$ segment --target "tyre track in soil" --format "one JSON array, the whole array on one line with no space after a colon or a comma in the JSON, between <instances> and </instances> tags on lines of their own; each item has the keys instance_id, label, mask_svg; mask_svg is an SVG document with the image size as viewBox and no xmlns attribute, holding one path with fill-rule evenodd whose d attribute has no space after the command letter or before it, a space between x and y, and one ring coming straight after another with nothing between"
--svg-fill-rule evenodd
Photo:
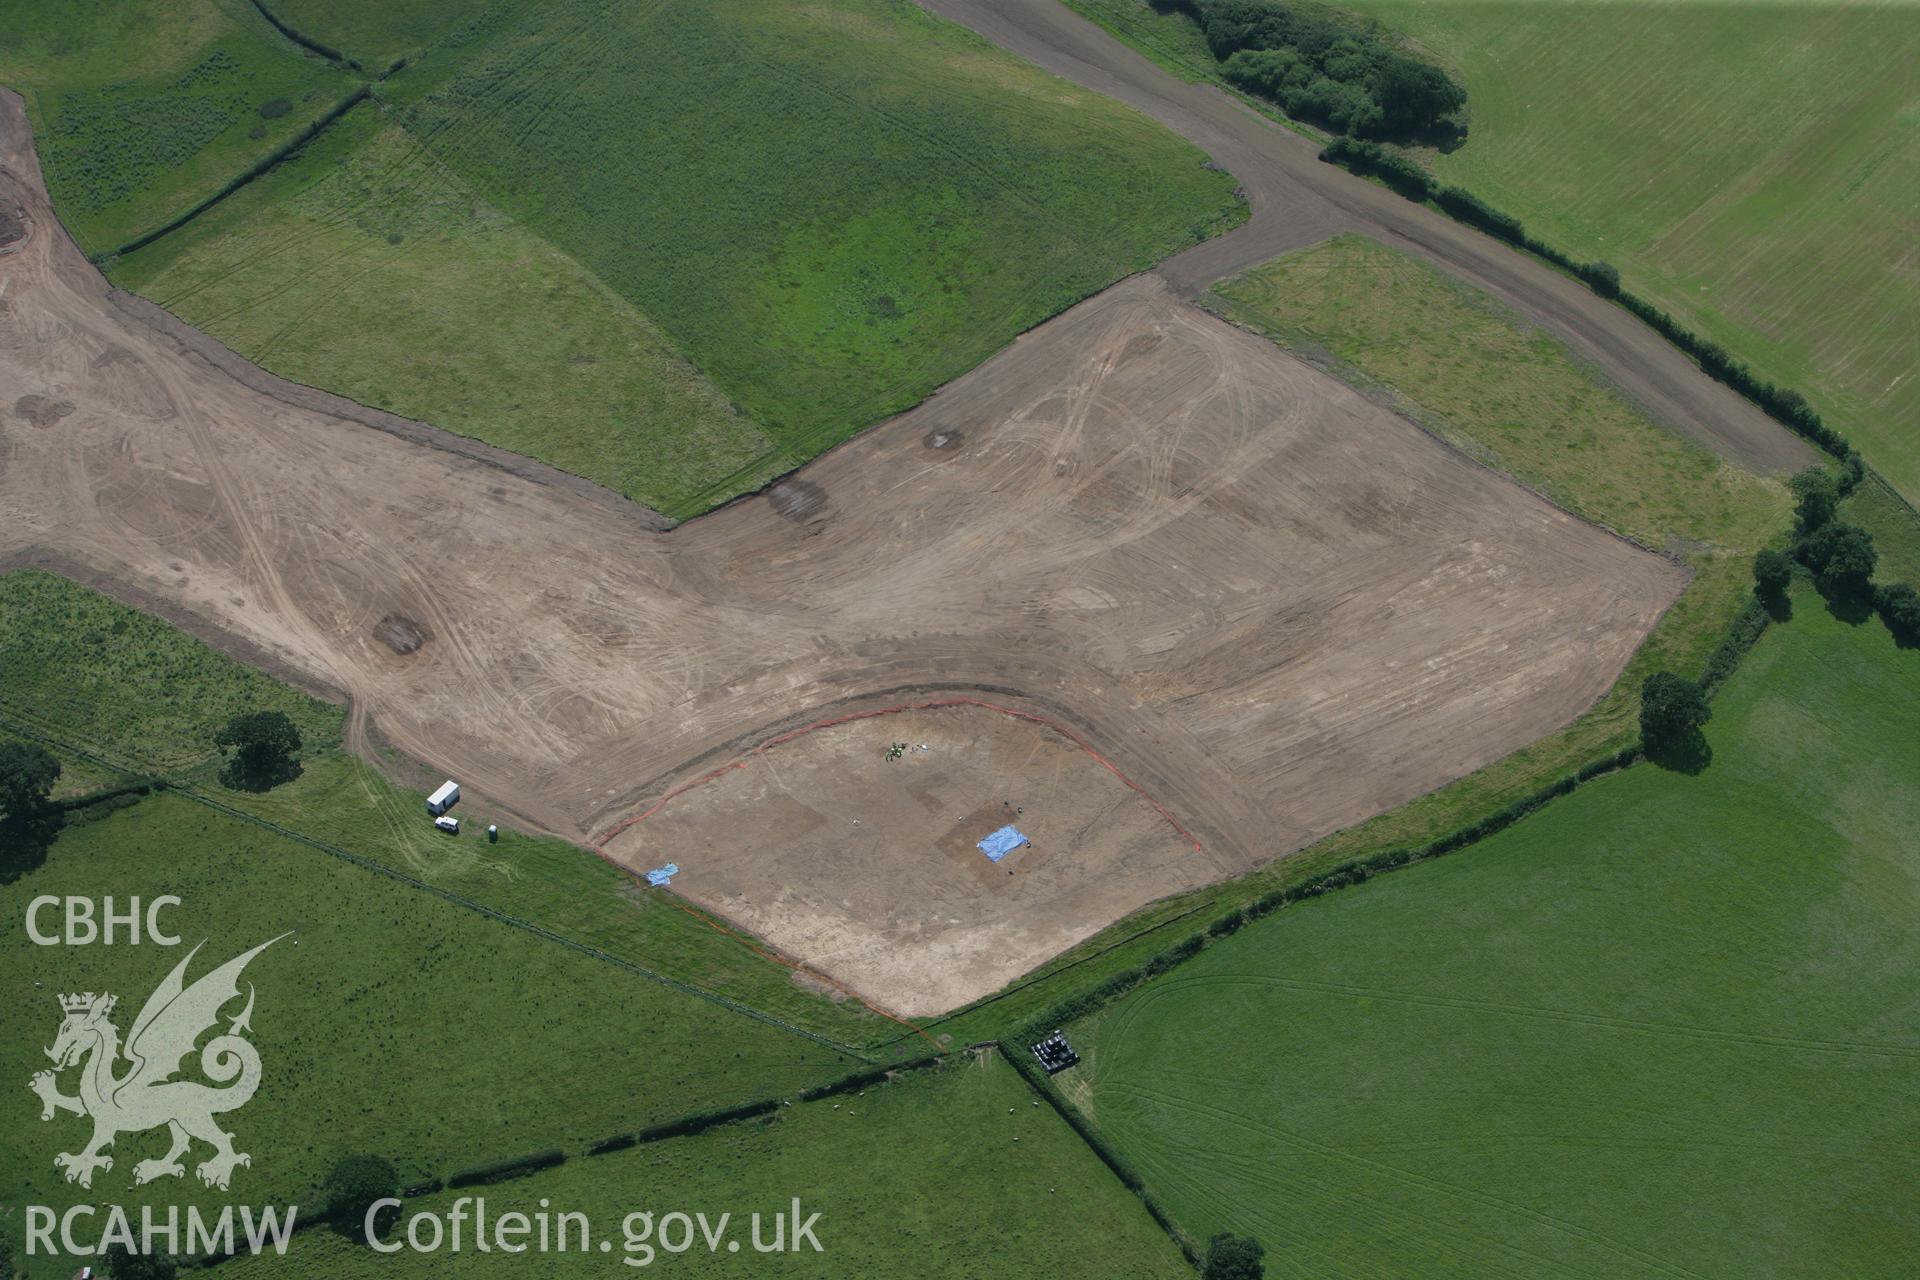
<instances>
[{"instance_id":1,"label":"tyre track in soil","mask_svg":"<svg viewBox=\"0 0 1920 1280\"><path fill-rule=\"evenodd\" d=\"M1654 417L1737 464L1762 472L1792 471L1818 460L1811 447L1731 390L1707 377L1692 361L1631 315L1539 261L1330 164L1319 162L1315 143L1260 115L1216 86L1183 82L1056 0L915 0L928 11L970 28L992 43L1070 81L1133 106L1189 140L1236 177L1254 208L1248 223L1170 258L1156 269L1183 297L1198 297L1215 282L1342 232L1358 232L1408 251L1508 304L1599 366L1617 387Z\"/></svg>"},{"instance_id":2,"label":"tyre track in soil","mask_svg":"<svg viewBox=\"0 0 1920 1280\"><path fill-rule=\"evenodd\" d=\"M651 513L557 471L272 377L158 309L112 290L63 232L49 207L18 96L0 93L0 205L23 216L28 232L0 264L0 563L32 558L135 599L242 655L349 698L352 744L379 739L541 829L584 842L740 746L804 723L922 695L977 693L1068 727L1199 839L1133 859L1103 836L1047 851L1048 874L981 882L967 868L848 863L827 843L816 875L797 881L739 866L773 949L815 966L878 1005L928 1014L982 997L1147 902L1245 870L1462 776L1563 725L1600 698L1687 575L1484 469L1339 382L1182 300L1159 276L1137 276L1054 318L919 406L825 455L774 488L663 535ZM717 849L676 879L675 892L719 910ZM392 613L426 624L427 643L409 654L387 647L373 624ZM855 875L889 913L845 918L834 877ZM73 414L42 427L11 410L27 394L73 402ZM609 842L608 856L632 870L665 860L640 837Z\"/></svg>"}]
</instances>

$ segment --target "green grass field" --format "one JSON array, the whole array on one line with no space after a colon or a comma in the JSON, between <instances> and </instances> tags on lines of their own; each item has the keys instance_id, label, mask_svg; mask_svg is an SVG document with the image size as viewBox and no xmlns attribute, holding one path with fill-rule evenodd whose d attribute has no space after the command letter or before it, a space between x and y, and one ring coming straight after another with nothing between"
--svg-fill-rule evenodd
<instances>
[{"instance_id":1,"label":"green grass field","mask_svg":"<svg viewBox=\"0 0 1920 1280\"><path fill-rule=\"evenodd\" d=\"M252 1025L265 1068L260 1094L230 1121L255 1164L238 1176L247 1203L306 1198L337 1158L362 1151L389 1156L411 1181L554 1147L578 1150L597 1139L693 1112L798 1089L860 1066L821 1044L659 984L174 795L164 792L98 818L81 810L38 862L15 845L0 876L0 915L10 923L0 943L11 988L0 1069L24 1086L59 1023L58 991L109 990L121 996L118 1025L126 1033L145 998L193 944L208 940L193 976L271 937L296 930L249 966L259 996ZM8 1204L92 1201L217 1204L229 1198L187 1181L132 1191L131 1165L164 1148L164 1135L128 1136L116 1145L114 1170L97 1175L92 1194L63 1183L51 1160L84 1140L84 1122L68 1115L46 1125L25 1099L0 1121ZM28 901L41 894L150 898L165 891L184 900L169 918L184 946L42 947L31 944L22 923Z\"/></svg>"},{"instance_id":2,"label":"green grass field","mask_svg":"<svg viewBox=\"0 0 1920 1280\"><path fill-rule=\"evenodd\" d=\"M1920 11L1898 0L1836 5L1728 5L1689 0L1628 4L1557 0L1528 4L1415 0L1342 0L1340 7L1368 13L1458 71L1468 89L1473 123L1466 146L1431 158L1436 173L1521 218L1531 232L1579 258L1613 261L1628 285L1750 363L1767 379L1801 389L1911 499L1920 498L1920 385L1911 375L1920 275L1912 256L1912 193L1920 183L1920 124L1908 69L1920 55ZM1073 7L1187 79L1211 78L1218 68L1183 14L1155 12L1147 0L1069 0Z\"/></svg>"},{"instance_id":3,"label":"green grass field","mask_svg":"<svg viewBox=\"0 0 1920 1280\"><path fill-rule=\"evenodd\" d=\"M484 1189L490 1213L536 1212L540 1204L587 1214L596 1235L613 1241L612 1259L631 1258L665 1274L699 1276L779 1274L849 1277L1191 1277L1194 1273L1141 1206L1048 1106L1040 1106L1010 1066L962 1060L937 1071L913 1073L862 1092L784 1108L774 1115L571 1164L519 1181ZM399 1254L385 1259L325 1231L298 1238L284 1261L236 1264L236 1275L362 1276L611 1274L621 1268L606 1255ZM621 1221L635 1212L731 1214L740 1252L709 1253L702 1242L683 1254L626 1252ZM795 1198L821 1217L814 1231L822 1251L767 1257L752 1252L749 1214L766 1214L762 1240L772 1239L771 1216ZM457 1192L409 1201L407 1211L446 1214Z\"/></svg>"},{"instance_id":4,"label":"green grass field","mask_svg":"<svg viewBox=\"0 0 1920 1280\"><path fill-rule=\"evenodd\" d=\"M750 484L783 467L768 437L733 408L645 317L574 259L487 204L372 105L362 105L289 162L184 228L121 260L115 280L189 319L243 355L289 378L544 460L605 485L673 517L702 510L698 495L736 474Z\"/></svg>"},{"instance_id":5,"label":"green grass field","mask_svg":"<svg viewBox=\"0 0 1920 1280\"><path fill-rule=\"evenodd\" d=\"M81 5L50 5L31 0L0 0L0 84L24 93L47 183L63 221L88 253L108 253L178 217L289 140L357 89L360 81L283 39L243 0L127 0Z\"/></svg>"},{"instance_id":6,"label":"green grass field","mask_svg":"<svg viewBox=\"0 0 1920 1280\"><path fill-rule=\"evenodd\" d=\"M1898 650L1878 623L1848 626L1802 589L1791 622L1771 629L1714 705L1711 765L1694 777L1642 766L1593 784L1471 850L1283 911L1223 942L1080 1028L1090 1060L1074 1090L1188 1232L1251 1231L1270 1246L1269 1276L1902 1276L1920 1249L1920 1094L1920 948L1910 923L1920 904L1919 777L1920 653Z\"/></svg>"},{"instance_id":7,"label":"green grass field","mask_svg":"<svg viewBox=\"0 0 1920 1280\"><path fill-rule=\"evenodd\" d=\"M576 258L663 328L699 368L764 426L795 463L908 406L1062 307L1242 216L1227 175L1205 169L1201 153L1136 113L1049 77L910 5L862 0L812 8L748 0L637 9L576 1L503 16L498 29L429 53L395 83L408 129L484 197Z\"/></svg>"}]
</instances>

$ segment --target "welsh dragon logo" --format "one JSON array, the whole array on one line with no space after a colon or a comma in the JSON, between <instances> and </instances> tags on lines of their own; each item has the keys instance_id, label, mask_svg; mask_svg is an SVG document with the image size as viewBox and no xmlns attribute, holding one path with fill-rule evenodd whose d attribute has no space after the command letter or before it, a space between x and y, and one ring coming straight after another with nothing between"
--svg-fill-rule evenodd
<instances>
[{"instance_id":1,"label":"welsh dragon logo","mask_svg":"<svg viewBox=\"0 0 1920 1280\"><path fill-rule=\"evenodd\" d=\"M90 1188L96 1169L112 1170L114 1160L103 1152L119 1135L167 1126L172 1143L163 1157L139 1161L134 1167L134 1185L185 1174L181 1160L195 1139L213 1147L213 1154L195 1167L203 1184L225 1190L236 1166L250 1166L250 1155L234 1150L233 1137L215 1122L214 1116L239 1109L253 1097L262 1076L259 1054L242 1033L249 1031L255 995L249 983L245 1005L223 1033L209 1040L199 1052L200 1071L220 1089L192 1080L174 1080L202 1034L220 1021L220 1009L239 996L239 978L248 963L279 938L275 937L186 985L184 974L200 947L194 947L144 1003L123 1045L111 1017L118 997L90 992L60 997L64 1018L53 1046L45 1051L55 1068L34 1073L28 1086L41 1100L43 1122L64 1111L92 1119L93 1136L79 1152L56 1154L54 1162L69 1181ZM80 1065L77 1097L59 1093L56 1073Z\"/></svg>"}]
</instances>

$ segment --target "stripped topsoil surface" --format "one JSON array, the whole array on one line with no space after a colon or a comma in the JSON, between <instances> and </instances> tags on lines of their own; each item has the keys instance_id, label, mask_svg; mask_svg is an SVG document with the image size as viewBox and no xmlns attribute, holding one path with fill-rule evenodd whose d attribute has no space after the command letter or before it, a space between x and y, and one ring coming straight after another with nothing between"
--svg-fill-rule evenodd
<instances>
[{"instance_id":1,"label":"stripped topsoil surface","mask_svg":"<svg viewBox=\"0 0 1920 1280\"><path fill-rule=\"evenodd\" d=\"M0 387L74 409L39 428L11 422L0 439L0 563L30 555L85 567L355 700L393 745L551 831L586 841L785 728L949 689L1040 714L1080 738L1194 834L1198 845L1151 844L1156 826L1072 811L1072 848L1009 914L1003 889L974 889L925 830L832 864L699 852L772 840L748 795L717 791L672 820L691 899L772 932L830 977L859 949L858 990L877 1003L925 1012L980 995L1157 895L1254 866L1472 771L1569 721L1607 689L1686 575L1463 458L1337 381L1184 302L1156 276L1127 281L1044 325L925 404L814 463L779 488L664 535L637 509L326 410L325 402L197 350L206 340L130 316L50 216L17 97L0 98L0 205L25 207L28 235L0 264ZM952 807L1028 795L1044 784L1013 744L981 751ZM822 823L852 819L874 767L861 745L811 762ZM643 868L665 860L639 823L608 843L609 854ZM826 889L825 871L858 883Z\"/></svg>"},{"instance_id":2,"label":"stripped topsoil surface","mask_svg":"<svg viewBox=\"0 0 1920 1280\"><path fill-rule=\"evenodd\" d=\"M1204 883L1214 872L1188 835L1093 753L1040 721L999 711L991 702L932 698L901 711L838 721L751 750L623 828L606 846L628 866L679 867L672 886L859 991L888 990L893 1011L908 1016L937 1014L1017 979L1034 961L1079 942L1087 918L1118 918L1145 901ZM982 839L1011 824L1028 840L995 862L979 847Z\"/></svg>"}]
</instances>

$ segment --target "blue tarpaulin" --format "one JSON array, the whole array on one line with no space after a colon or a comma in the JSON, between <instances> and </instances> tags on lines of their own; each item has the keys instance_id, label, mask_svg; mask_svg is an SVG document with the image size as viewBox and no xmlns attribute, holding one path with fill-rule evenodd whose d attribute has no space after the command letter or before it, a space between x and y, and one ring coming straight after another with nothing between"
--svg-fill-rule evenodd
<instances>
[{"instance_id":1,"label":"blue tarpaulin","mask_svg":"<svg viewBox=\"0 0 1920 1280\"><path fill-rule=\"evenodd\" d=\"M1015 849L1028 843L1028 838L1013 825L1007 825L995 831L978 842L978 846L990 860L996 863Z\"/></svg>"},{"instance_id":2,"label":"blue tarpaulin","mask_svg":"<svg viewBox=\"0 0 1920 1280\"><path fill-rule=\"evenodd\" d=\"M670 862L664 866L646 873L646 878L649 884L656 887L665 886L670 884L671 877L679 873L678 865Z\"/></svg>"}]
</instances>

